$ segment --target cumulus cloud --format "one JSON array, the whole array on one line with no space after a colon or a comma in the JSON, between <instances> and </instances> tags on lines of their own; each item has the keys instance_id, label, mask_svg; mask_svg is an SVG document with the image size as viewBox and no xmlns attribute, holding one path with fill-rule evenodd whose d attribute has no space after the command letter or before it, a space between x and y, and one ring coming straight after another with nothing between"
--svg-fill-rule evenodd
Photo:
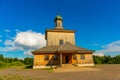
<instances>
[{"instance_id":1,"label":"cumulus cloud","mask_svg":"<svg viewBox=\"0 0 120 80\"><path fill-rule=\"evenodd\" d=\"M14 42L16 47L20 47L24 50L24 54L29 55L31 55L31 51L34 50L38 49L46 45L45 35L40 33L34 32L29 30L29 31L22 32L18 32L14 40Z\"/></svg>"},{"instance_id":2,"label":"cumulus cloud","mask_svg":"<svg viewBox=\"0 0 120 80\"><path fill-rule=\"evenodd\" d=\"M17 33L16 37L15 38L15 46L23 47L25 49L37 49L46 45L45 36L44 34L38 33L31 31L27 31L25 32L21 32Z\"/></svg>"},{"instance_id":3,"label":"cumulus cloud","mask_svg":"<svg viewBox=\"0 0 120 80\"><path fill-rule=\"evenodd\" d=\"M120 55L120 40L116 41L104 46L101 47L104 49L96 51L94 54L101 53L103 53L107 55Z\"/></svg>"},{"instance_id":4,"label":"cumulus cloud","mask_svg":"<svg viewBox=\"0 0 120 80\"><path fill-rule=\"evenodd\" d=\"M29 49L31 50L25 50L24 53L26 55L32 55L31 52L33 50Z\"/></svg>"},{"instance_id":5,"label":"cumulus cloud","mask_svg":"<svg viewBox=\"0 0 120 80\"><path fill-rule=\"evenodd\" d=\"M16 32L20 32L20 30L19 29L15 29Z\"/></svg>"},{"instance_id":6,"label":"cumulus cloud","mask_svg":"<svg viewBox=\"0 0 120 80\"><path fill-rule=\"evenodd\" d=\"M0 52L10 52L8 51L12 52L10 51L14 52L18 51L23 50L22 47L15 46L14 41L15 40L5 40L4 45L6 46L4 47L0 47Z\"/></svg>"},{"instance_id":7,"label":"cumulus cloud","mask_svg":"<svg viewBox=\"0 0 120 80\"><path fill-rule=\"evenodd\" d=\"M104 56L104 54L102 53L96 53L92 55L103 57L101 56Z\"/></svg>"},{"instance_id":8,"label":"cumulus cloud","mask_svg":"<svg viewBox=\"0 0 120 80\"><path fill-rule=\"evenodd\" d=\"M0 48L0 52L13 52L20 51L24 50L20 47L11 46L7 47L3 47L5 48L1 47Z\"/></svg>"},{"instance_id":9,"label":"cumulus cloud","mask_svg":"<svg viewBox=\"0 0 120 80\"><path fill-rule=\"evenodd\" d=\"M17 32L15 37L13 38L15 39L9 39L4 42L5 47L3 48L4 47L0 47L0 51L5 51L3 52L12 51L22 51L25 53L23 54L30 55L31 55L31 51L34 50L38 49L46 45L45 35L41 33L39 33L32 31L28 30L28 31L21 32Z\"/></svg>"}]
</instances>

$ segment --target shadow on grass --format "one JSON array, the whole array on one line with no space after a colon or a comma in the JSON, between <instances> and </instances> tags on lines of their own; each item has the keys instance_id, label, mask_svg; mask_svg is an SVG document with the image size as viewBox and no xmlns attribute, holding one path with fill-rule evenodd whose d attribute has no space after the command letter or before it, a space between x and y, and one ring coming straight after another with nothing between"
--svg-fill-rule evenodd
<instances>
[{"instance_id":1,"label":"shadow on grass","mask_svg":"<svg viewBox=\"0 0 120 80\"><path fill-rule=\"evenodd\" d=\"M43 68L41 69L34 69L37 70L41 70L48 71L48 73L55 71L54 70L54 68ZM33 69L33 65L28 65L23 68L24 69Z\"/></svg>"},{"instance_id":2,"label":"shadow on grass","mask_svg":"<svg viewBox=\"0 0 120 80\"><path fill-rule=\"evenodd\" d=\"M27 65L23 68L26 69L33 69L33 65Z\"/></svg>"}]
</instances>

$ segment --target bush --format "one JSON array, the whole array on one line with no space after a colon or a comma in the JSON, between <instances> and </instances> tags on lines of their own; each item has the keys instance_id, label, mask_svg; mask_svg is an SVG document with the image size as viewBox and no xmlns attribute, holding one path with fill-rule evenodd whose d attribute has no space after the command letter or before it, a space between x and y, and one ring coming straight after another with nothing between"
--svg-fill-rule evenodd
<instances>
[{"instance_id":1,"label":"bush","mask_svg":"<svg viewBox=\"0 0 120 80\"><path fill-rule=\"evenodd\" d=\"M1 61L0 62L0 68L6 67L6 63Z\"/></svg>"},{"instance_id":2,"label":"bush","mask_svg":"<svg viewBox=\"0 0 120 80\"><path fill-rule=\"evenodd\" d=\"M10 63L9 62L9 66L23 66L24 64L18 61Z\"/></svg>"},{"instance_id":3,"label":"bush","mask_svg":"<svg viewBox=\"0 0 120 80\"><path fill-rule=\"evenodd\" d=\"M112 61L108 61L108 64L114 64L114 62Z\"/></svg>"}]
</instances>

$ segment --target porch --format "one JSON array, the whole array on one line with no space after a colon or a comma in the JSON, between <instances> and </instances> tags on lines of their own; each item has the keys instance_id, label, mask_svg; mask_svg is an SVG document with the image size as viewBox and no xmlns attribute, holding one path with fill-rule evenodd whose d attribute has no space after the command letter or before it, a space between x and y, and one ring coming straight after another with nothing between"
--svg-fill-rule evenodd
<instances>
[{"instance_id":1,"label":"porch","mask_svg":"<svg viewBox=\"0 0 120 80\"><path fill-rule=\"evenodd\" d=\"M60 67L61 67L66 64L70 64L76 66L77 66L78 63L77 54L71 54L63 53L65 54L61 53L59 55L59 63Z\"/></svg>"}]
</instances>

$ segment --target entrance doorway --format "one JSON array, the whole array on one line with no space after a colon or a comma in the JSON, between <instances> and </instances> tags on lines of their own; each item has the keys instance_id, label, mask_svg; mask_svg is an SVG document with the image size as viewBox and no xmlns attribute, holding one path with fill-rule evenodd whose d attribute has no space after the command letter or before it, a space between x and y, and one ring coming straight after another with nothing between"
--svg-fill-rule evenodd
<instances>
[{"instance_id":1,"label":"entrance doorway","mask_svg":"<svg viewBox=\"0 0 120 80\"><path fill-rule=\"evenodd\" d=\"M65 62L68 63L69 63L69 56L67 55L65 55Z\"/></svg>"}]
</instances>

